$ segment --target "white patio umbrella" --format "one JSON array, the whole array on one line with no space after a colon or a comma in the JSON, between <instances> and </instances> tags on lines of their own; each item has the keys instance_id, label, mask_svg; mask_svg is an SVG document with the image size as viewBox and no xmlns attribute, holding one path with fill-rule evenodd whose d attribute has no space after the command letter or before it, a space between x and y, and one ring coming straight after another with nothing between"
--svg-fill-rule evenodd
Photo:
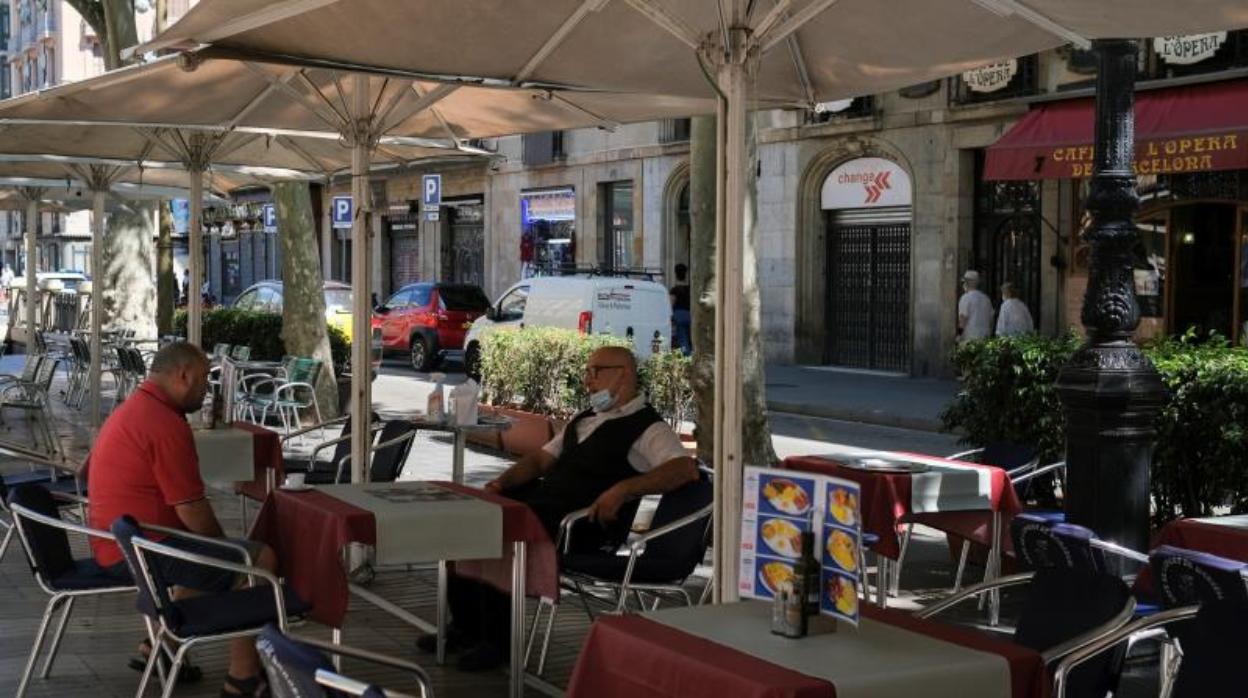
<instances>
[{"instance_id":1,"label":"white patio umbrella","mask_svg":"<svg viewBox=\"0 0 1248 698\"><path fill-rule=\"evenodd\" d=\"M373 163L409 159L405 150L438 144L473 153L482 152L466 145L470 139L583 127L615 128L619 123L710 112L715 107L710 99L592 93L567 94L547 89L504 89L468 84L448 85L400 76L353 74L307 65L252 61L209 50L172 56L91 79L0 102L0 124L14 128L53 121L77 126L122 125L147 133L153 129L175 128L218 150L205 154L164 139L156 147L186 161L189 170L223 150L214 139L232 137L250 144L228 154L239 158L245 151L292 140L292 134L329 130L334 135L315 151L303 139L295 157L351 169L355 207L352 265L354 307L352 355L353 441L353 480L363 480L366 466L371 396L370 346L371 310L368 304L371 260L366 229L370 202L367 175ZM112 144L99 143L93 133L88 144L31 143L12 147L44 150L61 147L76 154ZM0 153L7 149L6 133L0 131ZM187 327L196 326L193 306Z\"/></svg>"},{"instance_id":2,"label":"white patio umbrella","mask_svg":"<svg viewBox=\"0 0 1248 698\"><path fill-rule=\"evenodd\" d=\"M737 366L741 350L742 244L744 230L746 110L751 103L813 104L889 90L956 73L993 60L1024 55L1070 42L1087 49L1091 39L1197 33L1248 26L1248 5L1241 0L1098 0L614 0L464 0L455 4L407 0L203 0L175 25L136 51L209 45L240 56L477 84L608 89L687 96L718 96L719 136L717 231L715 460L717 600L735 600L741 492L741 377Z\"/></svg>"},{"instance_id":3,"label":"white patio umbrella","mask_svg":"<svg viewBox=\"0 0 1248 698\"><path fill-rule=\"evenodd\" d=\"M196 196L201 204L206 192L201 190L190 192L177 186L185 182L185 176L180 170L180 164L153 160L122 160L103 158L1 154L0 159L0 179L16 190L26 205L26 325L28 334L35 328L34 307L36 280L32 264L35 257L36 220L40 201L58 198L83 200L83 190L89 192L93 218L91 265L94 278L90 344L91 361L89 375L91 390L89 413L92 426L101 424L101 403L100 390L102 347L101 339L102 317L100 310L104 225L107 197L111 194L129 197ZM215 183L231 188L278 178L295 178L301 176L298 172L273 168L236 166L223 168L220 175L214 174Z\"/></svg>"}]
</instances>

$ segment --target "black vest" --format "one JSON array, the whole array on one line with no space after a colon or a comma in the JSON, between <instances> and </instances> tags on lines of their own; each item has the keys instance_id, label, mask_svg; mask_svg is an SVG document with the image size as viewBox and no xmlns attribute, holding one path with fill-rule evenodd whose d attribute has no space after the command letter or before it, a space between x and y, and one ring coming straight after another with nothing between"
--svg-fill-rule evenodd
<instances>
[{"instance_id":1,"label":"black vest","mask_svg":"<svg viewBox=\"0 0 1248 698\"><path fill-rule=\"evenodd\" d=\"M546 487L552 492L567 498L572 510L589 505L603 492L619 482L640 474L628 462L628 451L650 426L663 420L651 406L647 405L633 414L604 421L583 441L577 443L577 431L581 421L594 414L590 409L577 415L565 428L560 456L544 477Z\"/></svg>"}]
</instances>

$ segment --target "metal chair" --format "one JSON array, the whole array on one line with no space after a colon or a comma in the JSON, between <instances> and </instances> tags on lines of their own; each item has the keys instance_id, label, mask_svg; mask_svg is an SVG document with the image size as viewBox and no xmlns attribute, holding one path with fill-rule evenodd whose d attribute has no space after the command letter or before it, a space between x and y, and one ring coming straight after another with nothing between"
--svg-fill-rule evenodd
<instances>
[{"instance_id":1,"label":"metal chair","mask_svg":"<svg viewBox=\"0 0 1248 698\"><path fill-rule=\"evenodd\" d=\"M172 655L172 664L164 679L163 698L169 698L174 688L178 674L189 650L196 645L257 635L266 624L276 622L283 631L288 627L288 617L298 617L311 608L271 572L248 564L240 564L215 557L191 553L147 539L137 521L124 515L111 525L112 532L138 587L138 608L148 621L152 648L136 695L143 696L161 652ZM253 585L240 589L197 596L175 601L169 595L169 584L158 567L150 562L154 556L164 556L245 575L253 581ZM148 526L148 530L183 536L233 549L234 545L224 540L187 535L183 532ZM176 651L165 648L166 639L177 645ZM254 586L257 577L269 583L263 586Z\"/></svg>"},{"instance_id":2,"label":"metal chair","mask_svg":"<svg viewBox=\"0 0 1248 698\"><path fill-rule=\"evenodd\" d=\"M15 488L9 498L14 525L37 584L50 597L16 693L16 698L21 698L26 691L51 621L59 611L60 615L40 675L44 680L49 676L75 601L81 597L110 595L137 591L133 583L120 580L101 569L92 558L76 559L72 556L68 534L73 533L92 538L113 540L110 533L63 521L52 493L39 484L26 484Z\"/></svg>"},{"instance_id":3,"label":"metal chair","mask_svg":"<svg viewBox=\"0 0 1248 698\"><path fill-rule=\"evenodd\" d=\"M1106 637L1131 621L1135 603L1127 586L1118 576L1101 572L1067 568L1044 568L1035 571L1012 575L977 584L915 613L918 618L930 618L963 602L1004 588L1027 585L1027 591L1011 641L1039 653L1047 666L1052 666L1079 647ZM1084 667L1078 676L1071 679L1081 696L1104 696L1115 684L1121 668L1120 657L1103 657L1096 664Z\"/></svg>"},{"instance_id":4,"label":"metal chair","mask_svg":"<svg viewBox=\"0 0 1248 698\"><path fill-rule=\"evenodd\" d=\"M360 649L282 633L279 629L270 624L263 629L257 637L256 646L267 676L270 690L274 698L302 698L310 696L349 696L402 698L408 695L366 684L341 675L325 654L361 660L410 672L422 698L432 698L433 690L429 677L419 665L397 658Z\"/></svg>"},{"instance_id":5,"label":"metal chair","mask_svg":"<svg viewBox=\"0 0 1248 698\"><path fill-rule=\"evenodd\" d=\"M709 545L713 492L711 479L705 471L699 471L699 479L660 496L649 530L630 537L623 551L589 551L575 550L572 539L576 524L588 516L587 508L566 515L560 525L557 545L561 555L560 583L562 588L576 593L591 621L594 616L590 602L611 603L614 613L629 612L630 591L640 611L647 610L644 594L653 596L652 610L657 609L663 598L674 598L691 607L695 602L683 585L704 558ZM525 665L528 663L544 608L549 610L537 671L539 676L543 673L550 638L558 606L557 599L541 598L536 611L526 648ZM605 591L614 595L614 602L610 602L596 595L592 591Z\"/></svg>"},{"instance_id":6,"label":"metal chair","mask_svg":"<svg viewBox=\"0 0 1248 698\"><path fill-rule=\"evenodd\" d=\"M292 428L299 428L299 411L312 408L317 423L323 421L316 395L315 382L320 374L322 364L319 360L304 358L293 358L285 367L284 374L244 383L239 405L250 413L252 421L264 425L271 409L282 422L284 433L289 434ZM254 412L259 408L258 419Z\"/></svg>"},{"instance_id":7,"label":"metal chair","mask_svg":"<svg viewBox=\"0 0 1248 698\"><path fill-rule=\"evenodd\" d=\"M54 419L49 401L49 393L59 360L46 357L39 361L34 380L28 383L15 382L0 390L0 412L6 409L15 409L25 412L31 420L35 438L43 443L46 453L59 453L54 426Z\"/></svg>"},{"instance_id":8,"label":"metal chair","mask_svg":"<svg viewBox=\"0 0 1248 698\"><path fill-rule=\"evenodd\" d=\"M235 345L230 351L230 358L234 361L238 362L249 361L251 354L251 350L250 346L244 345Z\"/></svg>"}]
</instances>

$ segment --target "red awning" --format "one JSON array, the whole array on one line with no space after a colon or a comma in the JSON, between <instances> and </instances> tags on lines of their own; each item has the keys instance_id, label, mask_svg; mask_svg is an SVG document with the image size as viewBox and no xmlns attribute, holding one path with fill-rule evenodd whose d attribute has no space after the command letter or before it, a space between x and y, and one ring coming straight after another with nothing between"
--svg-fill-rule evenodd
<instances>
[{"instance_id":1,"label":"red awning","mask_svg":"<svg viewBox=\"0 0 1248 698\"><path fill-rule=\"evenodd\" d=\"M1135 167L1137 174L1160 174L1248 168L1248 79L1139 92L1136 96L1135 122L1136 136ZM1090 177L1093 159L1094 99L1086 98L1046 104L1033 110L987 150L984 178L988 180L1018 180Z\"/></svg>"}]
</instances>

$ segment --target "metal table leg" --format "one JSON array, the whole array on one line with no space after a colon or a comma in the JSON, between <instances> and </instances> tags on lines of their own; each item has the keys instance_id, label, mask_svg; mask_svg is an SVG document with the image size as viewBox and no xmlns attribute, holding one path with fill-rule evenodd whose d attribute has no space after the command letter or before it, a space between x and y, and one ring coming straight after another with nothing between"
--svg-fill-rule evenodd
<instances>
[{"instance_id":1,"label":"metal table leg","mask_svg":"<svg viewBox=\"0 0 1248 698\"><path fill-rule=\"evenodd\" d=\"M437 595L436 621L437 629L436 654L436 661L439 666L445 663L446 642L447 610L447 597L448 567L446 561L439 561L438 566Z\"/></svg>"},{"instance_id":2,"label":"metal table leg","mask_svg":"<svg viewBox=\"0 0 1248 698\"><path fill-rule=\"evenodd\" d=\"M523 698L526 672L523 660L525 639L524 635L526 587L526 544L522 541L518 541L513 544L511 628L510 641L510 674L509 695L513 698Z\"/></svg>"},{"instance_id":3,"label":"metal table leg","mask_svg":"<svg viewBox=\"0 0 1248 698\"><path fill-rule=\"evenodd\" d=\"M464 464L466 444L466 431L462 429L454 429L453 465L452 470L452 481L457 484L462 484L464 477Z\"/></svg>"}]
</instances>

